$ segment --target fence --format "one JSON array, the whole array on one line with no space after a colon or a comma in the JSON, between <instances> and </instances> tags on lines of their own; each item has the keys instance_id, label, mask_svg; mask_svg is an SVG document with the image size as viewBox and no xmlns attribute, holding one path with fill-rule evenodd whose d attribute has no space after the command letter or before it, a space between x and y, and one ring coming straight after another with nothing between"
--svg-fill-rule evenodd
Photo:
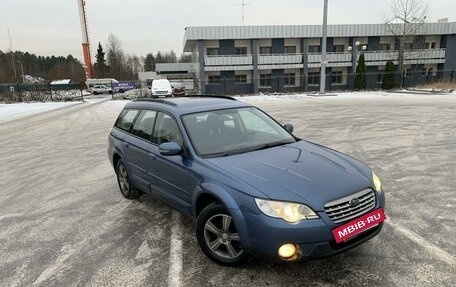
<instances>
[{"instance_id":1,"label":"fence","mask_svg":"<svg viewBox=\"0 0 456 287\"><path fill-rule=\"evenodd\" d=\"M39 101L60 101L83 100L83 90L81 84L67 84L61 85L39 84L17 84L0 84L0 102L16 102Z\"/></svg>"},{"instance_id":2,"label":"fence","mask_svg":"<svg viewBox=\"0 0 456 287\"><path fill-rule=\"evenodd\" d=\"M289 73L259 75L259 78L254 78L249 75L231 77L227 76L209 76L209 81L199 81L197 84L200 92L204 89L206 94L228 95L247 94L253 94L257 85L258 92L269 93L304 93L308 92L319 91L320 85L320 72L316 71L305 74ZM403 83L402 88L410 88L418 86L427 85L431 86L435 84L440 87L445 83L453 89L456 88L456 73L452 70L448 71L442 70L437 71L417 69L408 69L402 76ZM355 74L347 71L333 71L326 74L326 91L335 91L354 90ZM384 75L384 71L373 71L368 69L364 75L366 79L366 90L375 90L382 89ZM395 88L400 88L401 74L398 72L393 72L395 84Z\"/></svg>"}]
</instances>

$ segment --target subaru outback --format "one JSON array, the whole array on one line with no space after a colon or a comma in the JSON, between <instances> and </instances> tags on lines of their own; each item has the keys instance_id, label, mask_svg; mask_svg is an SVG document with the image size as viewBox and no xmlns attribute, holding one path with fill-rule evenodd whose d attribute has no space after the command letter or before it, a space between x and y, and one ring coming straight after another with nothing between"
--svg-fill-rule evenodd
<instances>
[{"instance_id":1,"label":"subaru outback","mask_svg":"<svg viewBox=\"0 0 456 287\"><path fill-rule=\"evenodd\" d=\"M340 253L352 248L376 236L383 227L385 198L380 181L368 166L353 158L324 146L301 139L293 135L293 126L289 124L282 125L266 113L252 105L229 97L199 96L165 99L139 99L125 105L109 134L108 156L114 168L121 194L128 199L135 199L143 193L153 194L180 212L194 217L196 222L196 239L203 252L211 259L220 264L233 266L241 263L252 255L278 261L294 261L322 257Z\"/></svg>"}]
</instances>

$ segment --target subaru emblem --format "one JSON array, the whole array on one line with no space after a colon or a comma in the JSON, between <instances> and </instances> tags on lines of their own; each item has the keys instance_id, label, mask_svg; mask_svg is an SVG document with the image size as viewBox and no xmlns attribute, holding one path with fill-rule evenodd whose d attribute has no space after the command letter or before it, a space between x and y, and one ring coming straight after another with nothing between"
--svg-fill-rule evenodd
<instances>
[{"instance_id":1,"label":"subaru emblem","mask_svg":"<svg viewBox=\"0 0 456 287\"><path fill-rule=\"evenodd\" d=\"M359 199L360 198L354 198L349 201L349 205L352 207L354 207L358 206L360 202Z\"/></svg>"}]
</instances>

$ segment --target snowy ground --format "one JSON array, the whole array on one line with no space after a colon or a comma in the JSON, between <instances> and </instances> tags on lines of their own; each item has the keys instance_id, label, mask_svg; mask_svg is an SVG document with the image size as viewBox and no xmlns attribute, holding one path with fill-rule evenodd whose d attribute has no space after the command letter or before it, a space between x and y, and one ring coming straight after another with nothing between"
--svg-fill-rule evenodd
<instances>
[{"instance_id":1,"label":"snowy ground","mask_svg":"<svg viewBox=\"0 0 456 287\"><path fill-rule=\"evenodd\" d=\"M111 101L111 95L88 96L83 103L0 124L0 157L2 161L0 172L0 286L240 286L398 286L454 286L456 270L456 223L454 213L456 202L454 191L456 184L455 160L456 156L456 95L408 95L371 92L342 94L336 97L308 97L304 95L281 95L241 97L267 112L281 123L294 123L296 136L333 148L361 160L373 168L382 180L387 199L386 210L387 221L381 233L370 241L338 256L296 264L276 264L255 260L237 268L222 267L210 261L199 248L196 241L194 221L178 214L161 201L147 194L134 201L122 199L115 175L106 153L108 133L127 100Z\"/></svg>"},{"instance_id":2,"label":"snowy ground","mask_svg":"<svg viewBox=\"0 0 456 287\"><path fill-rule=\"evenodd\" d=\"M304 94L284 94L270 95L262 94L251 96L234 96L239 100L252 103L266 101L270 101L275 102L279 101L300 100L313 100L317 99L331 101L337 101L351 99L397 99L401 98L401 99L421 97L425 95L417 95L377 91L375 92L352 92L338 93L336 97L331 93L326 96L320 96ZM35 103L0 104L0 123L21 118L27 116L77 104L79 102L54 102L40 103ZM101 96L84 97L87 102L96 101L101 97L105 98L112 97L107 95ZM432 94L425 96L444 97L456 97L456 92L451 93L434 95ZM130 100L117 100L112 102L113 105L119 106L123 106Z\"/></svg>"},{"instance_id":3,"label":"snowy ground","mask_svg":"<svg viewBox=\"0 0 456 287\"><path fill-rule=\"evenodd\" d=\"M44 103L38 102L33 103L24 103L4 104L0 104L0 123L9 121L28 116L35 114L57 109L64 107L75 105L80 102L48 102Z\"/></svg>"}]
</instances>

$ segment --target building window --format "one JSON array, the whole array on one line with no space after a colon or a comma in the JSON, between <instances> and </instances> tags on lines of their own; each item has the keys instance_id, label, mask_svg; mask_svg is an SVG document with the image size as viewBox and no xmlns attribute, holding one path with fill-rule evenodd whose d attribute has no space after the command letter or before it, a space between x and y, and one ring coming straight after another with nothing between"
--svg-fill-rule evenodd
<instances>
[{"instance_id":1,"label":"building window","mask_svg":"<svg viewBox=\"0 0 456 287\"><path fill-rule=\"evenodd\" d=\"M345 47L345 45L334 45L333 48L334 52L338 53L342 53L346 52Z\"/></svg>"},{"instance_id":2,"label":"building window","mask_svg":"<svg viewBox=\"0 0 456 287\"><path fill-rule=\"evenodd\" d=\"M296 46L285 46L284 49L284 53L287 54L296 54Z\"/></svg>"},{"instance_id":3,"label":"building window","mask_svg":"<svg viewBox=\"0 0 456 287\"><path fill-rule=\"evenodd\" d=\"M308 74L308 84L311 85L319 85L320 83L320 72L311 72L309 73Z\"/></svg>"},{"instance_id":4,"label":"building window","mask_svg":"<svg viewBox=\"0 0 456 287\"><path fill-rule=\"evenodd\" d=\"M311 53L317 53L321 52L320 49L320 45L309 45L308 48L308 52Z\"/></svg>"},{"instance_id":5,"label":"building window","mask_svg":"<svg viewBox=\"0 0 456 287\"><path fill-rule=\"evenodd\" d=\"M413 48L413 43L404 43L404 50L412 50Z\"/></svg>"},{"instance_id":6,"label":"building window","mask_svg":"<svg viewBox=\"0 0 456 287\"><path fill-rule=\"evenodd\" d=\"M271 54L271 47L260 47L259 50L260 54Z\"/></svg>"},{"instance_id":7,"label":"building window","mask_svg":"<svg viewBox=\"0 0 456 287\"><path fill-rule=\"evenodd\" d=\"M408 69L404 69L403 72L404 77L408 77L411 76L411 69L410 68Z\"/></svg>"},{"instance_id":8,"label":"building window","mask_svg":"<svg viewBox=\"0 0 456 287\"><path fill-rule=\"evenodd\" d=\"M285 73L284 76L284 85L287 86L295 86L296 82L296 78L295 73Z\"/></svg>"},{"instance_id":9,"label":"building window","mask_svg":"<svg viewBox=\"0 0 456 287\"><path fill-rule=\"evenodd\" d=\"M260 86L263 87L271 87L271 74L260 74Z\"/></svg>"},{"instance_id":10,"label":"building window","mask_svg":"<svg viewBox=\"0 0 456 287\"><path fill-rule=\"evenodd\" d=\"M380 50L383 51L389 51L391 46L390 44L381 44L380 46Z\"/></svg>"},{"instance_id":11,"label":"building window","mask_svg":"<svg viewBox=\"0 0 456 287\"><path fill-rule=\"evenodd\" d=\"M332 83L335 84L343 84L343 72L341 71L334 71L330 74L332 74Z\"/></svg>"},{"instance_id":12,"label":"building window","mask_svg":"<svg viewBox=\"0 0 456 287\"><path fill-rule=\"evenodd\" d=\"M236 47L235 50L235 55L247 55L247 47Z\"/></svg>"},{"instance_id":13,"label":"building window","mask_svg":"<svg viewBox=\"0 0 456 287\"><path fill-rule=\"evenodd\" d=\"M209 75L208 78L208 83L211 84L219 84L221 83L221 79L220 75Z\"/></svg>"},{"instance_id":14,"label":"building window","mask_svg":"<svg viewBox=\"0 0 456 287\"><path fill-rule=\"evenodd\" d=\"M247 83L247 75L243 74L245 75L235 75L235 83L240 84Z\"/></svg>"},{"instance_id":15,"label":"building window","mask_svg":"<svg viewBox=\"0 0 456 287\"><path fill-rule=\"evenodd\" d=\"M219 55L219 48L207 48L207 55Z\"/></svg>"}]
</instances>

